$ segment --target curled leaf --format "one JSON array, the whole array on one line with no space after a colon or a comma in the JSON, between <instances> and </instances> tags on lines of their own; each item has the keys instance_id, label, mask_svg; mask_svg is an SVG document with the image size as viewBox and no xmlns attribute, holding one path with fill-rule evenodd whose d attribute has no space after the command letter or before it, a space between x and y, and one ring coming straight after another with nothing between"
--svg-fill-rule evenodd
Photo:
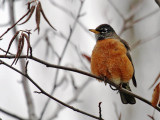
<instances>
[{"instance_id":1,"label":"curled leaf","mask_svg":"<svg viewBox=\"0 0 160 120\"><path fill-rule=\"evenodd\" d=\"M29 36L24 33L23 34L23 35L27 42L27 56L28 58L29 50L31 51L31 48Z\"/></svg>"},{"instance_id":2,"label":"curled leaf","mask_svg":"<svg viewBox=\"0 0 160 120\"><path fill-rule=\"evenodd\" d=\"M155 120L153 116L149 115L147 116L150 118L152 119L150 120Z\"/></svg>"},{"instance_id":3,"label":"curled leaf","mask_svg":"<svg viewBox=\"0 0 160 120\"><path fill-rule=\"evenodd\" d=\"M150 89L154 86L159 79L160 77L160 73L159 73L154 82L149 88Z\"/></svg>"},{"instance_id":4,"label":"curled leaf","mask_svg":"<svg viewBox=\"0 0 160 120\"><path fill-rule=\"evenodd\" d=\"M55 30L56 30L51 24L47 18L42 8L42 6L41 8L40 6L42 15L46 21L49 25L51 27ZM41 7L41 2L40 5Z\"/></svg>"},{"instance_id":5,"label":"curled leaf","mask_svg":"<svg viewBox=\"0 0 160 120\"><path fill-rule=\"evenodd\" d=\"M83 53L82 56L86 58L90 63L91 61L91 57L90 57L87 55Z\"/></svg>"},{"instance_id":6,"label":"curled leaf","mask_svg":"<svg viewBox=\"0 0 160 120\"><path fill-rule=\"evenodd\" d=\"M159 100L160 90L160 82L155 88L153 94L152 93L152 98L151 103L153 107L157 107L156 106Z\"/></svg>"},{"instance_id":7,"label":"curled leaf","mask_svg":"<svg viewBox=\"0 0 160 120\"><path fill-rule=\"evenodd\" d=\"M35 9L35 6L32 6L30 10L29 8L30 12L30 13L27 19L23 22L18 25L21 25L25 23L28 22L28 21L31 17Z\"/></svg>"},{"instance_id":8,"label":"curled leaf","mask_svg":"<svg viewBox=\"0 0 160 120\"><path fill-rule=\"evenodd\" d=\"M18 48L17 53L14 60L11 65L11 66L15 63L16 64L18 60L20 55L21 55L23 49L24 43L24 38L23 34L22 34L19 39L18 42Z\"/></svg>"},{"instance_id":9,"label":"curled leaf","mask_svg":"<svg viewBox=\"0 0 160 120\"><path fill-rule=\"evenodd\" d=\"M14 40L17 36L19 33L19 31L16 32L16 33L12 38L9 44L8 48L6 52L6 54L5 57L9 51L10 48Z\"/></svg>"},{"instance_id":10,"label":"curled leaf","mask_svg":"<svg viewBox=\"0 0 160 120\"><path fill-rule=\"evenodd\" d=\"M38 4L36 8L36 22L37 26L35 30L38 30L38 34L40 30L39 24L40 26L40 17L41 5L39 1Z\"/></svg>"}]
</instances>

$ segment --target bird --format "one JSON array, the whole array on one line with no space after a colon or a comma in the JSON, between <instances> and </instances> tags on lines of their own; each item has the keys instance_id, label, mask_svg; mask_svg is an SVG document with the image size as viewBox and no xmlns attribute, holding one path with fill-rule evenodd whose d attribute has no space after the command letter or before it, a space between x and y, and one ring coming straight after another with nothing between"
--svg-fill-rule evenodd
<instances>
[{"instance_id":1,"label":"bird","mask_svg":"<svg viewBox=\"0 0 160 120\"><path fill-rule=\"evenodd\" d=\"M112 27L108 24L101 24L95 29L88 29L95 34L96 42L96 43L93 49L91 57L91 73L95 75L100 77L104 77L111 81L117 85L119 85L123 88L128 90L131 91L129 84L129 81L132 79L133 84L136 88L137 86L137 82L136 82L134 66L132 60L130 53L130 47L128 43L124 40L120 38ZM119 93L120 93L121 100L123 104L135 104L136 102L135 98L132 96L127 94L120 91ZM101 81L103 80L98 80Z\"/></svg>"}]
</instances>

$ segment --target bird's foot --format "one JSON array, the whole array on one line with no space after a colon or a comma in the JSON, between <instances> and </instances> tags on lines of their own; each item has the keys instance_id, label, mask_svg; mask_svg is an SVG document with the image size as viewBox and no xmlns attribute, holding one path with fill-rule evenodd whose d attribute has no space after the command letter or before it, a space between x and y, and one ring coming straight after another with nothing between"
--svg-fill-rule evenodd
<instances>
[{"instance_id":1,"label":"bird's foot","mask_svg":"<svg viewBox=\"0 0 160 120\"><path fill-rule=\"evenodd\" d=\"M115 91L118 90L117 88L113 88L112 84L111 86L110 84L110 88Z\"/></svg>"},{"instance_id":2,"label":"bird's foot","mask_svg":"<svg viewBox=\"0 0 160 120\"><path fill-rule=\"evenodd\" d=\"M103 80L106 86L107 84L107 77L102 75L100 77L102 82Z\"/></svg>"}]
</instances>

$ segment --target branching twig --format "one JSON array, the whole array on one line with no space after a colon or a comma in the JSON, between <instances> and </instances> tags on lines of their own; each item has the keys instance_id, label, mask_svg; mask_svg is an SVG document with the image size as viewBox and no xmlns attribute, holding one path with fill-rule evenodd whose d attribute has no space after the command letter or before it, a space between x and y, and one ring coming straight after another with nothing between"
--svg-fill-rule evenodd
<instances>
[{"instance_id":1,"label":"branching twig","mask_svg":"<svg viewBox=\"0 0 160 120\"><path fill-rule=\"evenodd\" d=\"M35 120L37 119L34 105L31 93L28 82L26 79L26 77L22 77L22 83L25 97L26 101L26 103L28 110L28 115L30 120ZM16 22L15 21L15 17L14 6L14 2L16 1L11 0L9 1L8 1L10 6L9 8L10 12L10 16L11 24L13 24L13 26L8 29L14 28L13 29L13 33L16 34L17 28L15 26L18 22L22 20L30 11L29 9L28 12ZM22 72L25 72L24 68L25 62L25 60L21 60L20 65ZM16 43L17 43L16 45L18 46L18 39L16 39Z\"/></svg>"},{"instance_id":2,"label":"branching twig","mask_svg":"<svg viewBox=\"0 0 160 120\"><path fill-rule=\"evenodd\" d=\"M117 85L111 81L106 79L105 80L100 77L94 75L84 71L73 68L62 66L49 63L46 62L37 58L32 56L28 56L28 58L40 63L46 66L47 67L56 68L60 69L74 72L78 73L91 77L102 80L103 81L106 83L108 83L113 86L118 90L121 92L128 94L140 100L153 107L154 108L151 104L151 102L140 96L133 93L132 92L125 89L119 87L119 85ZM13 58L16 56L8 56L0 55L0 58ZM160 108L156 106L155 109L159 111L160 113ZM25 54L24 56L20 56L19 58L26 58Z\"/></svg>"},{"instance_id":3,"label":"branching twig","mask_svg":"<svg viewBox=\"0 0 160 120\"><path fill-rule=\"evenodd\" d=\"M0 37L1 38L14 27L25 17L30 13L30 10L28 10L26 14L22 16L19 20L6 30Z\"/></svg>"},{"instance_id":4,"label":"branching twig","mask_svg":"<svg viewBox=\"0 0 160 120\"><path fill-rule=\"evenodd\" d=\"M69 10L64 7L60 5L55 2L53 1L55 0L50 0L51 4L58 8L64 12L68 15L75 20L76 18L77 17L73 15ZM77 22L86 33L92 37L93 37L90 33L89 31L88 33L88 30L83 23L79 20L77 20Z\"/></svg>"},{"instance_id":5,"label":"branching twig","mask_svg":"<svg viewBox=\"0 0 160 120\"><path fill-rule=\"evenodd\" d=\"M139 40L137 41L132 45L131 44L131 49L134 49L138 46L147 42L151 41L160 36L160 29L159 31L150 36L147 37Z\"/></svg>"},{"instance_id":6,"label":"branching twig","mask_svg":"<svg viewBox=\"0 0 160 120\"><path fill-rule=\"evenodd\" d=\"M84 89L84 87L85 89L87 85L91 82L91 78L88 78L86 82L85 82L79 87L78 88L75 92L74 95L74 97L67 102L66 103L70 105L74 103L78 100L79 95L81 94ZM65 106L59 105L58 105L54 113L51 117L48 117L50 118L46 120L52 120L57 117L58 114L63 108L64 110Z\"/></svg>"},{"instance_id":7,"label":"branching twig","mask_svg":"<svg viewBox=\"0 0 160 120\"><path fill-rule=\"evenodd\" d=\"M28 78L29 81L36 87L41 91L37 93L40 93L44 95L57 102L64 106L65 106L73 110L74 111L75 111L88 116L96 119L99 119L99 117L95 116L83 111L76 108L65 103L54 97L49 94L38 85L28 74L25 74L20 71L17 69L13 67L1 60L0 59L0 64L2 64L17 72L23 76L27 78Z\"/></svg>"},{"instance_id":8,"label":"branching twig","mask_svg":"<svg viewBox=\"0 0 160 120\"><path fill-rule=\"evenodd\" d=\"M81 1L81 4L76 18L73 24L73 26L74 27L70 28L70 32L65 45L61 54L58 61L58 65L60 65L65 53L69 43L71 40L72 35L77 24L78 18L79 20L80 15L83 5L83 3L85 2ZM50 94L52 95L55 90L57 86L57 80L59 73L59 69L57 69L55 74L54 83L53 87ZM41 120L47 107L50 100L49 98L46 102L41 114L40 119Z\"/></svg>"}]
</instances>

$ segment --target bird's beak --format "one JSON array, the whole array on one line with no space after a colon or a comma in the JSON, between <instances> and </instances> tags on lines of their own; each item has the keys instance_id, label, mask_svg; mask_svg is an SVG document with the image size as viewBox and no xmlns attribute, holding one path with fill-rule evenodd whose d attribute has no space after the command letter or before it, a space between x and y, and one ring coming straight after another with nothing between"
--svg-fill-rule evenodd
<instances>
[{"instance_id":1,"label":"bird's beak","mask_svg":"<svg viewBox=\"0 0 160 120\"><path fill-rule=\"evenodd\" d=\"M88 30L96 34L99 34L100 32L94 29L90 29Z\"/></svg>"}]
</instances>

